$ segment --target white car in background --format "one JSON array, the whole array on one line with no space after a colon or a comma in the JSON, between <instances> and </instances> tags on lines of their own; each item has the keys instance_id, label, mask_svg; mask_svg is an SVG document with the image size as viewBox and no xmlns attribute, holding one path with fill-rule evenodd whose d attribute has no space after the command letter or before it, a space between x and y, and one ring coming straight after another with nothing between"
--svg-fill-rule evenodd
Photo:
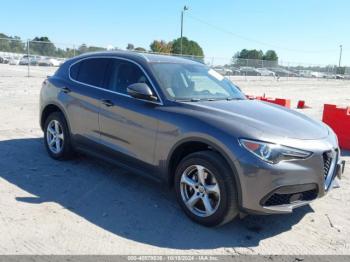
<instances>
[{"instance_id":1,"label":"white car in background","mask_svg":"<svg viewBox=\"0 0 350 262\"><path fill-rule=\"evenodd\" d=\"M59 63L59 67L60 66L67 60L64 58L59 58L57 59Z\"/></svg>"},{"instance_id":2,"label":"white car in background","mask_svg":"<svg viewBox=\"0 0 350 262\"><path fill-rule=\"evenodd\" d=\"M9 60L9 65L19 65L20 59L16 57L14 57Z\"/></svg>"},{"instance_id":3,"label":"white car in background","mask_svg":"<svg viewBox=\"0 0 350 262\"><path fill-rule=\"evenodd\" d=\"M314 72L310 72L312 73L310 74L312 78L324 78L325 76L325 74L320 72L312 71Z\"/></svg>"},{"instance_id":4,"label":"white car in background","mask_svg":"<svg viewBox=\"0 0 350 262\"><path fill-rule=\"evenodd\" d=\"M0 63L7 64L9 61L9 57L7 56L0 56Z\"/></svg>"},{"instance_id":5,"label":"white car in background","mask_svg":"<svg viewBox=\"0 0 350 262\"><path fill-rule=\"evenodd\" d=\"M275 72L272 71L265 68L256 68L255 70L260 73L261 76L275 76Z\"/></svg>"},{"instance_id":6,"label":"white car in background","mask_svg":"<svg viewBox=\"0 0 350 262\"><path fill-rule=\"evenodd\" d=\"M233 71L230 69L223 67L217 67L219 66L213 68L213 69L220 74L226 76L233 75Z\"/></svg>"},{"instance_id":7,"label":"white car in background","mask_svg":"<svg viewBox=\"0 0 350 262\"><path fill-rule=\"evenodd\" d=\"M57 68L60 64L60 61L56 60L58 59L52 58L42 58L42 59L38 61L38 65L41 66L57 66Z\"/></svg>"},{"instance_id":8,"label":"white car in background","mask_svg":"<svg viewBox=\"0 0 350 262\"><path fill-rule=\"evenodd\" d=\"M40 56L34 55L25 55L20 59L19 64L20 65L38 65L38 61L42 58Z\"/></svg>"}]
</instances>

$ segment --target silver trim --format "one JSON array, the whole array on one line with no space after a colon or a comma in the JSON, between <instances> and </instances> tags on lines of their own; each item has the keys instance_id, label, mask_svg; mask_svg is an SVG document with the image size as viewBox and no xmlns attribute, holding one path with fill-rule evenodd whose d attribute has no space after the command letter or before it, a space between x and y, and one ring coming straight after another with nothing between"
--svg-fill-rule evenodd
<instances>
[{"instance_id":1,"label":"silver trim","mask_svg":"<svg viewBox=\"0 0 350 262\"><path fill-rule=\"evenodd\" d=\"M331 155L332 161L331 165L328 171L328 173L324 181L324 187L325 191L328 191L331 187L332 189L332 183L334 179L334 172L336 171L335 168L338 160L339 154L340 153L333 149L331 151Z\"/></svg>"},{"instance_id":2,"label":"silver trim","mask_svg":"<svg viewBox=\"0 0 350 262\"><path fill-rule=\"evenodd\" d=\"M68 73L69 79L74 82L87 86L94 88L111 93L112 93L126 97L132 98L136 100L139 100L151 103L160 105L164 105L164 104L153 82L140 64L130 59L120 57L112 56L114 57L106 56L90 56L78 60L73 63L69 66ZM114 59L118 59L130 62L134 64L139 67L147 78L150 83L152 88L156 94L158 99L159 99L159 102L152 101L141 99L137 99L132 97L132 96L114 91L109 90L101 87L96 86L81 82L76 80L71 77L71 67L80 62L89 59L93 59L95 58L103 58Z\"/></svg>"}]
</instances>

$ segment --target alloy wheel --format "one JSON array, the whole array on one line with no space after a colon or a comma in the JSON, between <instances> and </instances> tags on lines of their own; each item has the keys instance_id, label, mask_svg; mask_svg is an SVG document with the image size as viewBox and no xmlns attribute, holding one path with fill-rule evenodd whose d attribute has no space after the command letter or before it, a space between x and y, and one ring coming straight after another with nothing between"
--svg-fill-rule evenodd
<instances>
[{"instance_id":1,"label":"alloy wheel","mask_svg":"<svg viewBox=\"0 0 350 262\"><path fill-rule=\"evenodd\" d=\"M220 190L219 185L214 175L211 171L204 167L200 165L191 165L182 173L180 182L180 186L181 196L183 201L188 209L194 214L201 217L207 217L215 213L220 203Z\"/></svg>"},{"instance_id":2,"label":"alloy wheel","mask_svg":"<svg viewBox=\"0 0 350 262\"><path fill-rule=\"evenodd\" d=\"M64 140L64 136L63 129L60 123L56 120L51 120L53 121L50 121L47 127L46 135L47 139L47 143L50 150L52 152L56 154L58 154L63 150Z\"/></svg>"}]
</instances>

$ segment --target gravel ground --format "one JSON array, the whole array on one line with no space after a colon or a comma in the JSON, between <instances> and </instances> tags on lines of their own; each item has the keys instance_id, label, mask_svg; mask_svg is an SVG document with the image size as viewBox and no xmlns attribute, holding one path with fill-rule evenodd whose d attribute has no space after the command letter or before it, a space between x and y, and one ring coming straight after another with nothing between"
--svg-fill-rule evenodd
<instances>
[{"instance_id":1,"label":"gravel ground","mask_svg":"<svg viewBox=\"0 0 350 262\"><path fill-rule=\"evenodd\" d=\"M297 209L292 215L249 216L241 220L237 219L233 222L220 228L204 228L187 219L176 203L173 193L153 182L122 169L91 158L81 156L74 160L66 162L58 162L49 158L44 149L42 138L43 134L38 125L38 96L43 77L54 72L53 68L31 67L31 75L36 77L25 78L27 67L0 65L0 230L1 234L0 254L215 254L350 254L350 152L344 152L344 158L348 164L340 188L334 190L325 197L314 202L309 206ZM251 79L234 79L246 94L291 98L293 108L298 99L304 99L311 108L300 111L317 119L321 118L323 103L350 104L350 82L337 80L303 80L297 79L281 80L267 79L260 81Z\"/></svg>"}]
</instances>

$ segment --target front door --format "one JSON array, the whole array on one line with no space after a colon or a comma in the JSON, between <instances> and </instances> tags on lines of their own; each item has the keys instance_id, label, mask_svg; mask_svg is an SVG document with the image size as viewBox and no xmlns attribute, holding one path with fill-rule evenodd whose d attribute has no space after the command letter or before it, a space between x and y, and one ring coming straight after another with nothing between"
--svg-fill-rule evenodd
<instances>
[{"instance_id":1,"label":"front door","mask_svg":"<svg viewBox=\"0 0 350 262\"><path fill-rule=\"evenodd\" d=\"M154 166L154 153L158 122L156 115L157 108L161 106L159 103L154 103L133 98L127 95L127 86L134 83L141 82L150 84L146 76L138 65L131 62L118 59L111 59L110 68L108 74L108 79L105 86L106 90L101 101L99 119L101 138L102 144L117 154L120 159L128 164L146 164L145 166Z\"/></svg>"}]
</instances>

